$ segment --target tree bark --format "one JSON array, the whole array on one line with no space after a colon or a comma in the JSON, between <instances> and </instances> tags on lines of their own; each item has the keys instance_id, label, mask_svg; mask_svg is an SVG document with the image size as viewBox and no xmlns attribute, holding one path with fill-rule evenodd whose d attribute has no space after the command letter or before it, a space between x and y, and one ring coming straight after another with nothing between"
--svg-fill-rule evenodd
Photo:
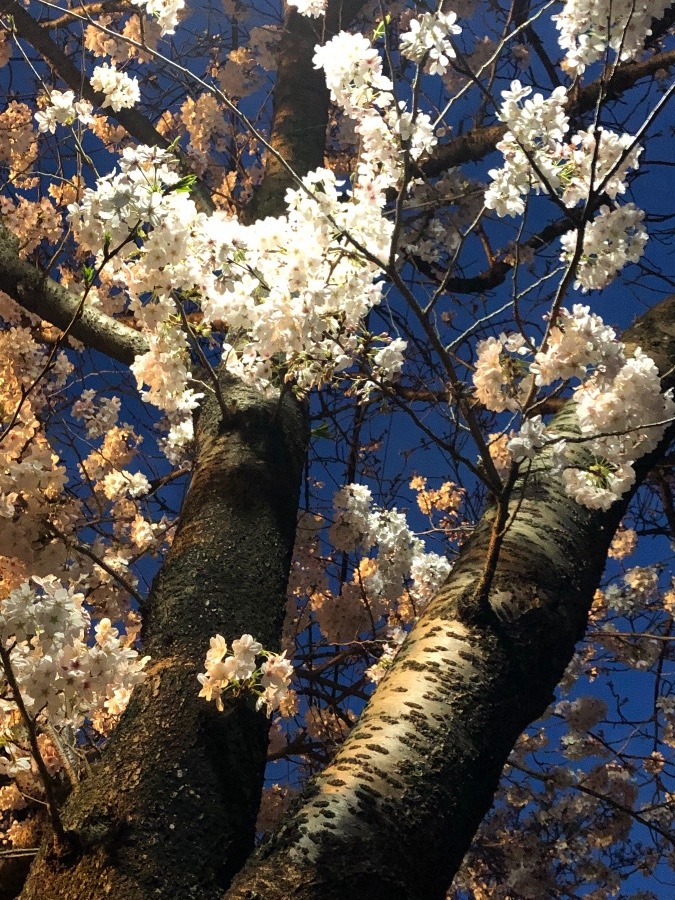
<instances>
[{"instance_id":1,"label":"tree bark","mask_svg":"<svg viewBox=\"0 0 675 900\"><path fill-rule=\"evenodd\" d=\"M97 350L122 363L131 364L136 356L148 351L147 341L139 332L86 304L82 305L80 300L60 284L19 256L19 242L15 235L0 222L0 289L31 314L36 315L68 333L91 348Z\"/></svg>"},{"instance_id":2,"label":"tree bark","mask_svg":"<svg viewBox=\"0 0 675 900\"><path fill-rule=\"evenodd\" d=\"M294 898L298 900L344 900L347 884L350 900L385 896L391 900L442 900L493 798L503 766L520 732L544 712L585 628L592 599L600 579L611 539L630 498L616 502L607 512L587 509L567 497L560 478L550 476L551 455L541 454L515 485L509 506L506 530L486 602L480 595L497 511L490 507L462 551L447 582L424 613L333 762L308 787L303 799L277 832L262 845L226 894L227 900ZM641 346L667 375L664 388L675 382L671 370L675 357L675 296L646 314L624 337ZM578 433L573 405L569 403L555 420L555 431L573 436ZM666 449L667 439L657 451L639 464L638 482ZM581 443L576 445L576 459L580 464L589 458Z\"/></svg>"},{"instance_id":3,"label":"tree bark","mask_svg":"<svg viewBox=\"0 0 675 900\"><path fill-rule=\"evenodd\" d=\"M99 900L103 895L133 900L172 898L207 900L220 897L253 848L255 823L263 782L269 726L265 715L254 711L252 699L232 702L222 714L200 697L197 679L212 635L221 633L229 640L251 632L267 649L278 650L295 529L301 476L309 434L305 407L286 390L268 399L221 373L220 380L226 415L212 393L203 403L197 419L195 469L172 548L153 585L144 614L143 647L152 657L145 683L139 687L93 774L70 796L62 817L73 843L70 855L56 854L49 839L44 842L21 895L22 900ZM271 143L281 142L290 167L300 176L323 163L328 100L322 75L310 65L315 39L303 19L291 10L286 19L286 66L278 73ZM271 162L260 189L260 208L270 215L284 211L278 172ZM310 133L288 128L288 122L309 114L314 126ZM42 280L61 302L69 299L56 283ZM299 95L294 63L304 75L304 92ZM41 290L40 303L52 295ZM286 84L286 78L293 79L293 91Z\"/></svg>"},{"instance_id":4,"label":"tree bark","mask_svg":"<svg viewBox=\"0 0 675 900\"><path fill-rule=\"evenodd\" d=\"M278 649L295 528L300 479L305 457L307 430L303 408L288 394L263 401L258 394L231 379L222 378L222 389L229 412L225 419L213 395L204 402L197 426L197 463L173 546L153 585L144 624L144 648L154 657L145 682L136 692L95 773L79 786L64 809L64 824L75 840L71 856L56 858L47 842L36 861L22 895L25 900L98 900L105 896L144 900L152 897L217 898L250 853L266 758L268 722L265 715L254 711L252 699L231 701L223 714L199 697L197 679L211 636L220 632L229 641L249 630L269 649Z\"/></svg>"}]
</instances>

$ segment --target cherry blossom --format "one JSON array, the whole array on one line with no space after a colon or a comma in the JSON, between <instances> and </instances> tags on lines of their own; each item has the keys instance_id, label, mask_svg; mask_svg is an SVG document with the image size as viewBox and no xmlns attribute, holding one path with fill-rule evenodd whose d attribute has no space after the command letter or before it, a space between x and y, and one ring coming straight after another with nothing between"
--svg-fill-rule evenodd
<instances>
[{"instance_id":1,"label":"cherry blossom","mask_svg":"<svg viewBox=\"0 0 675 900\"><path fill-rule=\"evenodd\" d=\"M648 3L642 0L636 3L630 0L565 0L562 12L552 16L560 33L559 44L566 52L566 66L570 72L580 74L592 63L603 58L608 48L612 49L622 61L632 59L642 47L647 36L651 35L650 25L653 19L659 20L669 5L666 0Z\"/></svg>"},{"instance_id":2,"label":"cherry blossom","mask_svg":"<svg viewBox=\"0 0 675 900\"><path fill-rule=\"evenodd\" d=\"M105 64L95 67L91 80L92 88L105 94L105 99L102 105L103 109L109 107L116 112L126 108L132 108L140 99L140 91L138 80L117 69L115 65Z\"/></svg>"},{"instance_id":3,"label":"cherry blossom","mask_svg":"<svg viewBox=\"0 0 675 900\"><path fill-rule=\"evenodd\" d=\"M266 706L268 716L272 714L286 698L293 673L292 663L286 659L286 652L275 654L263 649L262 645L249 634L245 634L232 642L231 654L224 638L220 634L211 638L205 661L205 672L196 676L202 686L199 695L209 701L214 700L219 711L224 712L223 693L229 693L233 698L249 692L257 696L256 709ZM264 662L257 668L256 658L264 657Z\"/></svg>"},{"instance_id":4,"label":"cherry blossom","mask_svg":"<svg viewBox=\"0 0 675 900\"><path fill-rule=\"evenodd\" d=\"M427 62L426 67L430 74L443 74L447 69L450 59L455 58L456 54L448 38L451 35L461 34L461 28L456 24L457 18L456 13L452 12L445 14L439 11L435 13L425 13L419 18L413 18L410 22L410 31L402 34L400 38L400 53L415 62L420 62L426 58Z\"/></svg>"},{"instance_id":5,"label":"cherry blossom","mask_svg":"<svg viewBox=\"0 0 675 900\"><path fill-rule=\"evenodd\" d=\"M177 25L181 17L181 14L185 6L184 0L132 0L135 6L144 7L147 15L156 17L162 35L169 34L174 34Z\"/></svg>"},{"instance_id":6,"label":"cherry blossom","mask_svg":"<svg viewBox=\"0 0 675 900\"><path fill-rule=\"evenodd\" d=\"M35 115L39 131L54 133L57 125L71 125L76 119L85 125L91 123L93 107L88 101L84 100L75 101L73 91L61 92L57 90L52 90L49 95L49 104L44 110L38 111Z\"/></svg>"}]
</instances>

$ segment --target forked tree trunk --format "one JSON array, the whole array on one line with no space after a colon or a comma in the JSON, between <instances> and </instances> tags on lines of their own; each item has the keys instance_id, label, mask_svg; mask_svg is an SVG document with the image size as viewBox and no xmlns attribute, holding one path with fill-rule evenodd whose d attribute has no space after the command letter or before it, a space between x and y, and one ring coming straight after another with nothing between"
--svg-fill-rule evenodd
<instances>
[{"instance_id":1,"label":"forked tree trunk","mask_svg":"<svg viewBox=\"0 0 675 900\"><path fill-rule=\"evenodd\" d=\"M493 798L503 766L520 732L544 712L586 626L588 611L600 579L611 539L629 501L625 497L606 512L584 508L566 496L560 478L549 475L550 455L542 454L516 485L509 506L509 521L490 588L489 604L477 598L489 551L495 510L488 510L464 548L447 582L424 613L333 762L309 786L299 806L257 852L226 894L227 900L373 900L442 900ZM624 336L654 358L669 385L675 381L670 370L675 362L675 298L671 298L652 310ZM556 419L555 431L573 435L577 431L573 407L569 404ZM641 461L638 479L642 479L666 447L666 440L650 459ZM578 444L578 462L589 457Z\"/></svg>"}]
</instances>

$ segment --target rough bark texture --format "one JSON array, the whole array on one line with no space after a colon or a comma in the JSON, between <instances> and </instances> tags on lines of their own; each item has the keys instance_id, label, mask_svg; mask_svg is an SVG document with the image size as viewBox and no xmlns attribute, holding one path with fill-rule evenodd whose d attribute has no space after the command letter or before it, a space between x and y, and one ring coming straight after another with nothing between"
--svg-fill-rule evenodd
<instances>
[{"instance_id":1,"label":"rough bark texture","mask_svg":"<svg viewBox=\"0 0 675 900\"><path fill-rule=\"evenodd\" d=\"M312 63L313 49L320 39L315 20L299 15L296 10L290 9L286 16L284 32L279 50L273 126L269 141L279 156L269 154L266 160L264 187L255 196L247 215L250 220L278 214L288 187L297 188L297 182L292 173L301 177L311 170L323 164L323 153L328 117L328 93L322 72L315 69ZM321 158L317 159L316 148L321 145Z\"/></svg>"},{"instance_id":2,"label":"rough bark texture","mask_svg":"<svg viewBox=\"0 0 675 900\"><path fill-rule=\"evenodd\" d=\"M429 606L334 761L311 785L295 812L259 850L226 894L228 900L292 898L299 900L342 900L347 894L353 900L385 896L391 900L441 900L493 798L504 763L520 732L544 712L586 626L587 614L605 562L607 550L629 499L615 503L608 512L587 509L567 498L560 480L549 475L550 461L543 454L514 488L509 513L518 513L506 532L486 604L476 596L490 545L495 509L487 510L471 540L465 545L448 581ZM675 361L675 298L650 311L625 337L654 357L662 372L668 372ZM557 432L576 434L574 411L569 404L556 419ZM658 453L640 466L642 478ZM577 444L579 462L587 452Z\"/></svg>"},{"instance_id":3,"label":"rough bark texture","mask_svg":"<svg viewBox=\"0 0 675 900\"><path fill-rule=\"evenodd\" d=\"M74 837L73 854L57 860L45 844L21 896L26 900L93 900L107 896L135 900L176 897L206 899L219 897L251 850L266 756L268 722L249 700L233 701L222 715L198 696L197 676L212 634L221 633L230 641L249 630L269 648L278 648L307 432L303 409L291 396L262 401L258 394L223 378L223 392L229 411L225 421L213 396L205 401L198 422L198 461L173 547L151 590L145 622L144 647L153 657L146 682L136 691L129 708L95 772L70 799L64 810L64 824Z\"/></svg>"},{"instance_id":4,"label":"rough bark texture","mask_svg":"<svg viewBox=\"0 0 675 900\"><path fill-rule=\"evenodd\" d=\"M72 854L57 857L46 839L21 895L24 900L96 900L108 896L128 900L171 898L208 900L220 896L251 851L266 761L268 722L263 714L254 712L252 700L235 702L221 714L199 697L197 680L211 636L220 632L229 641L248 631L271 650L278 648L295 529L300 481L309 436L304 407L286 393L268 400L226 376L220 376L226 416L212 394L202 405L198 419L195 469L172 549L155 581L144 614L143 650L153 657L145 684L135 691L129 707L95 771L70 798L64 810L64 825L72 834ZM297 96L285 85L288 77L299 88L292 65L277 74L272 142L283 141L282 152L300 176L323 162L328 95L313 91ZM312 47L303 21L293 12L287 19L287 51L309 80ZM264 214L280 214L283 195L271 162L260 189ZM304 114L325 124L306 133L283 124ZM52 307L42 312L51 294L41 291L36 312L54 322ZM60 286L42 279L61 302ZM99 340L95 327L88 343Z\"/></svg>"}]
</instances>

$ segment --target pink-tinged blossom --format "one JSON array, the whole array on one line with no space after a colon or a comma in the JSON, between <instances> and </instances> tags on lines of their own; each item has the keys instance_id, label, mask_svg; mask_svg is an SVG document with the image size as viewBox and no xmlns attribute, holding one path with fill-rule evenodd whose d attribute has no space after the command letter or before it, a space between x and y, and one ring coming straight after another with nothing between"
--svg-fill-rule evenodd
<instances>
[{"instance_id":1,"label":"pink-tinged blossom","mask_svg":"<svg viewBox=\"0 0 675 900\"><path fill-rule=\"evenodd\" d=\"M114 500L121 499L125 497L137 498L146 495L150 489L150 484L146 476L141 473L137 473L133 474L125 470L115 471L108 474L103 478L102 483L103 492L108 500Z\"/></svg>"},{"instance_id":2,"label":"pink-tinged blossom","mask_svg":"<svg viewBox=\"0 0 675 900\"><path fill-rule=\"evenodd\" d=\"M334 497L335 516L329 535L335 548L344 552L358 551L366 553L377 548L377 559L364 557L360 570L355 573L355 583L373 602L394 605L406 592L420 610L450 573L450 564L444 557L426 551L423 541L412 532L404 515L395 509L389 510L382 509L373 504L370 490L364 485L350 484L337 491Z\"/></svg>"},{"instance_id":3,"label":"pink-tinged blossom","mask_svg":"<svg viewBox=\"0 0 675 900\"><path fill-rule=\"evenodd\" d=\"M376 351L373 357L374 374L378 380L386 382L392 382L396 380L400 374L404 364L405 356L404 354L407 347L407 342L401 339L395 339L386 346Z\"/></svg>"},{"instance_id":4,"label":"pink-tinged blossom","mask_svg":"<svg viewBox=\"0 0 675 900\"><path fill-rule=\"evenodd\" d=\"M406 636L406 632L402 628L396 627L388 630L388 640L383 646L381 655L374 664L364 671L365 676L372 682L377 685L382 679L392 664Z\"/></svg>"},{"instance_id":5,"label":"pink-tinged blossom","mask_svg":"<svg viewBox=\"0 0 675 900\"><path fill-rule=\"evenodd\" d=\"M560 160L557 167L561 194L561 198L567 207L571 208L586 200L591 189L591 174L593 174L592 190L601 191L613 200L627 189L626 177L630 170L637 170L642 149L628 133L617 134L604 128L600 127L594 130L580 131L573 135L568 145L562 146Z\"/></svg>"},{"instance_id":6,"label":"pink-tinged blossom","mask_svg":"<svg viewBox=\"0 0 675 900\"><path fill-rule=\"evenodd\" d=\"M590 444L591 451L615 462L631 462L652 451L658 444L668 424L675 416L675 405L671 391L661 393L659 372L653 360L638 348L609 382L601 373L582 384L575 392L581 434L598 437Z\"/></svg>"},{"instance_id":7,"label":"pink-tinged blossom","mask_svg":"<svg viewBox=\"0 0 675 900\"><path fill-rule=\"evenodd\" d=\"M256 667L256 657L261 653L263 649L262 645L249 634L244 634L241 638L234 640L232 644L232 652L237 663L236 677L240 679L245 679L251 677Z\"/></svg>"},{"instance_id":8,"label":"pink-tinged blossom","mask_svg":"<svg viewBox=\"0 0 675 900\"><path fill-rule=\"evenodd\" d=\"M476 397L486 408L496 412L508 411L517 412L526 398L529 388L529 380L522 380L527 370L505 351L506 335L501 335L499 339L491 337L479 342L477 348L477 359L473 376L474 387Z\"/></svg>"},{"instance_id":9,"label":"pink-tinged blossom","mask_svg":"<svg viewBox=\"0 0 675 900\"><path fill-rule=\"evenodd\" d=\"M588 470L570 467L564 469L562 474L567 494L582 505L590 508L606 510L634 484L635 478L635 473L631 465L612 467L595 464Z\"/></svg>"},{"instance_id":10,"label":"pink-tinged blossom","mask_svg":"<svg viewBox=\"0 0 675 900\"><path fill-rule=\"evenodd\" d=\"M84 603L84 595L75 591L72 585L65 587L55 576L35 577L25 582L0 603L0 641L10 648L11 664L20 687L23 699L29 712L51 720L53 724L79 727L86 717L90 718L111 707L120 712L123 697L128 697L133 686L144 679L143 669L150 657L140 658L136 650L128 646L108 619L104 618L93 628L94 644L90 643L91 620Z\"/></svg>"},{"instance_id":11,"label":"pink-tinged blossom","mask_svg":"<svg viewBox=\"0 0 675 900\"><path fill-rule=\"evenodd\" d=\"M382 61L379 53L363 34L352 34L342 31L323 46L316 46L313 63L315 68L323 68L332 99L339 104L350 117L359 119L362 113L373 105L388 107L391 103L393 86L391 80L382 74Z\"/></svg>"},{"instance_id":12,"label":"pink-tinged blossom","mask_svg":"<svg viewBox=\"0 0 675 900\"><path fill-rule=\"evenodd\" d=\"M530 366L530 371L535 377L535 385L546 386L558 380L566 380L572 378L584 378L590 366L600 366L603 373L610 375L616 373L624 361L623 346L616 338L616 332L611 327L604 324L600 316L590 312L590 307L575 303L571 311L560 309L555 325L550 328L546 349L535 354L534 362Z\"/></svg>"},{"instance_id":13,"label":"pink-tinged blossom","mask_svg":"<svg viewBox=\"0 0 675 900\"><path fill-rule=\"evenodd\" d=\"M293 664L286 658L286 651L279 655L271 655L261 667L261 685L264 693L259 697L256 706L258 710L266 705L267 716L271 715L274 710L278 708L282 700L286 697L293 674Z\"/></svg>"},{"instance_id":14,"label":"pink-tinged blossom","mask_svg":"<svg viewBox=\"0 0 675 900\"><path fill-rule=\"evenodd\" d=\"M201 688L199 695L209 701L215 701L217 709L222 712L224 708L223 695L229 693L234 698L248 691L257 696L257 710L266 705L270 715L287 696L294 666L285 658L285 652L280 655L264 650L261 644L249 634L245 634L232 642L231 655L228 655L227 645L221 634L210 639L210 648L205 657L205 672L197 675ZM256 667L256 658L262 656L266 658L260 667Z\"/></svg>"},{"instance_id":15,"label":"pink-tinged blossom","mask_svg":"<svg viewBox=\"0 0 675 900\"><path fill-rule=\"evenodd\" d=\"M456 54L449 39L450 35L460 34L462 29L456 24L457 16L454 12L447 13L438 12L434 13L425 13L418 18L413 18L410 22L410 31L401 34L399 47L402 55L411 60L418 63L427 58L426 69L430 74L444 74L447 69L450 60L455 58Z\"/></svg>"},{"instance_id":16,"label":"pink-tinged blossom","mask_svg":"<svg viewBox=\"0 0 675 900\"><path fill-rule=\"evenodd\" d=\"M585 506L606 509L633 485L635 478L633 462L657 447L668 424L675 419L675 402L670 391L662 394L659 373L654 361L637 348L631 358L626 358L624 344L618 340L614 331L586 306L575 304L571 312L561 308L553 326L548 330L545 349L533 353L522 335L502 335L479 342L474 378L476 397L493 412L519 412L531 387L544 387L559 381L580 380L574 391L578 421L585 448L594 459L584 470L571 462L572 447L548 430L540 415L524 420L519 432L512 432L505 448L509 458L517 462L534 458L538 449L551 444L551 475L561 474L568 494Z\"/></svg>"},{"instance_id":17,"label":"pink-tinged blossom","mask_svg":"<svg viewBox=\"0 0 675 900\"><path fill-rule=\"evenodd\" d=\"M96 391L87 388L80 395L79 399L72 404L71 414L74 418L83 419L87 430L87 436L91 439L103 436L117 424L121 403L121 398L117 397L110 398L96 397Z\"/></svg>"}]
</instances>

